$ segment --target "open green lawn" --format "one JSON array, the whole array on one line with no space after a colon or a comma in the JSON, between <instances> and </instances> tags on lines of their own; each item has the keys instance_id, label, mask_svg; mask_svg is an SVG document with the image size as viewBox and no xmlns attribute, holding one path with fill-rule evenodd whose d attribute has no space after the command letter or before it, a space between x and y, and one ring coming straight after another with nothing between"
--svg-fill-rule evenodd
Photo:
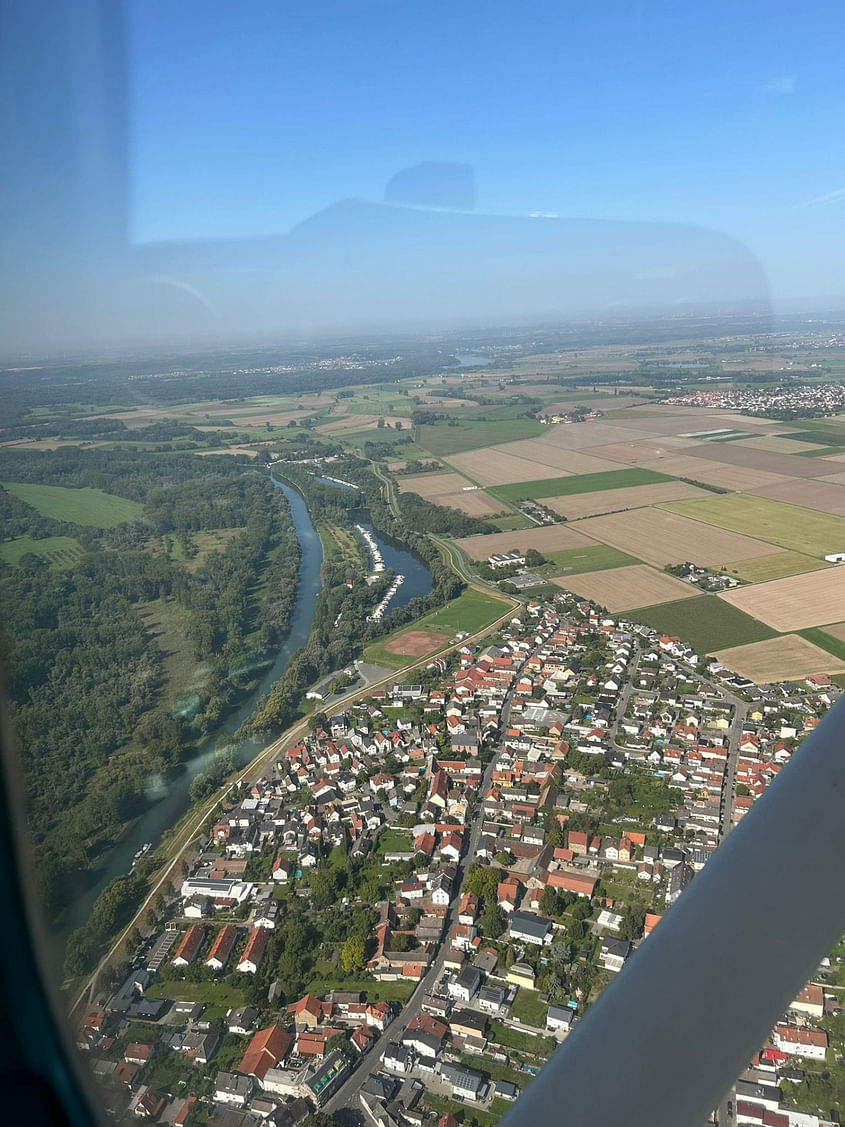
<instances>
[{"instance_id":1,"label":"open green lawn","mask_svg":"<svg viewBox=\"0 0 845 1127\"><path fill-rule=\"evenodd\" d=\"M490 1038L499 1045L529 1054L537 1055L545 1059L549 1056L556 1046L555 1040L550 1037L541 1037L515 1029L499 1021L491 1020L489 1024ZM545 1025L545 1016L542 1024Z\"/></svg>"},{"instance_id":2,"label":"open green lawn","mask_svg":"<svg viewBox=\"0 0 845 1127\"><path fill-rule=\"evenodd\" d=\"M473 633L504 614L508 605L505 601L467 587L459 597L448 604L376 642L366 648L363 655L366 662L396 668L413 662L413 656L389 652L385 646L406 632L426 630L436 634L446 634L451 641L458 631ZM448 643L438 643L438 650Z\"/></svg>"},{"instance_id":3,"label":"open green lawn","mask_svg":"<svg viewBox=\"0 0 845 1127\"><path fill-rule=\"evenodd\" d=\"M828 564L799 552L785 551L783 552L735 562L728 565L729 573L749 582L764 582L825 568Z\"/></svg>"},{"instance_id":4,"label":"open green lawn","mask_svg":"<svg viewBox=\"0 0 845 1127\"><path fill-rule=\"evenodd\" d=\"M413 848L413 839L411 833L395 827L388 827L379 833L377 844L378 851L383 854L389 852L407 851Z\"/></svg>"},{"instance_id":5,"label":"open green lawn","mask_svg":"<svg viewBox=\"0 0 845 1127\"><path fill-rule=\"evenodd\" d=\"M558 576L568 573L581 573L639 564L640 560L608 545L598 544L594 546L543 553L550 563L550 567L543 566L540 570L542 574Z\"/></svg>"},{"instance_id":6,"label":"open green lawn","mask_svg":"<svg viewBox=\"0 0 845 1127\"><path fill-rule=\"evenodd\" d=\"M714 595L704 594L698 597L679 600L625 612L625 617L645 624L670 636L676 636L691 644L701 657L712 651L775 637L777 632Z\"/></svg>"},{"instance_id":7,"label":"open green lawn","mask_svg":"<svg viewBox=\"0 0 845 1127\"><path fill-rule=\"evenodd\" d=\"M223 1017L229 1009L238 1007L244 1004L245 998L242 991L223 980L193 983L185 981L164 981L159 977L150 992L154 996L181 1001L202 1002L206 1004L207 1008L203 1016L207 1020L217 1017Z\"/></svg>"},{"instance_id":8,"label":"open green lawn","mask_svg":"<svg viewBox=\"0 0 845 1127\"><path fill-rule=\"evenodd\" d=\"M658 472L637 467L623 469L522 482L488 488L488 492L500 500L514 502L523 499L533 499L548 498L658 483L673 480L669 476Z\"/></svg>"},{"instance_id":9,"label":"open green lawn","mask_svg":"<svg viewBox=\"0 0 845 1127\"><path fill-rule=\"evenodd\" d=\"M513 418L477 420L463 420L457 427L449 426L447 422L417 426L415 430L415 443L435 456L446 455L523 439L535 437L542 432L543 426L535 420L524 417Z\"/></svg>"},{"instance_id":10,"label":"open green lawn","mask_svg":"<svg viewBox=\"0 0 845 1127\"><path fill-rule=\"evenodd\" d=\"M841 550L840 545L845 544L845 518L787 503L752 496L748 494L731 493L711 497L707 499L664 503L658 507L708 524L738 532L785 548L789 550L822 558L828 553Z\"/></svg>"},{"instance_id":11,"label":"open green lawn","mask_svg":"<svg viewBox=\"0 0 845 1127\"><path fill-rule=\"evenodd\" d=\"M74 538L63 536L48 537L40 540L27 536L23 536L0 543L0 560L13 566L18 564L23 556L30 554L36 555L54 569L70 566L84 554L84 550Z\"/></svg>"},{"instance_id":12,"label":"open green lawn","mask_svg":"<svg viewBox=\"0 0 845 1127\"><path fill-rule=\"evenodd\" d=\"M3 488L34 508L42 515L50 518L98 528L110 528L136 519L142 515L143 507L137 502L93 488L76 488L30 483L4 482Z\"/></svg>"},{"instance_id":13,"label":"open green lawn","mask_svg":"<svg viewBox=\"0 0 845 1127\"><path fill-rule=\"evenodd\" d=\"M539 992L525 987L519 987L513 1004L510 1011L510 1017L532 1027L545 1028L546 1017L548 1007L539 1000Z\"/></svg>"},{"instance_id":14,"label":"open green lawn","mask_svg":"<svg viewBox=\"0 0 845 1127\"><path fill-rule=\"evenodd\" d=\"M180 696L199 687L198 681L204 682L211 671L210 665L205 667L205 676L200 676L194 650L188 631L189 613L173 598L161 598L150 602L137 604L137 609L149 632L162 652L166 679L165 696L172 705Z\"/></svg>"},{"instance_id":15,"label":"open green lawn","mask_svg":"<svg viewBox=\"0 0 845 1127\"><path fill-rule=\"evenodd\" d=\"M304 993L321 995L333 989L362 992L368 1001L378 1000L398 1002L404 1004L409 998L416 984L408 981L383 982L367 978L356 979L334 978L321 976L308 983Z\"/></svg>"}]
</instances>

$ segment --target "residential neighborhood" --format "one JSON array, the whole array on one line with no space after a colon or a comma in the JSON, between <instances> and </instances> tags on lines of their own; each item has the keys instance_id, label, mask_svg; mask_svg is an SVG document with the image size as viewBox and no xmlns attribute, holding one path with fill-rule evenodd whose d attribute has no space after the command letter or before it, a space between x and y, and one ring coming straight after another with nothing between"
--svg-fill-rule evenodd
<instances>
[{"instance_id":1,"label":"residential neighborhood","mask_svg":"<svg viewBox=\"0 0 845 1127\"><path fill-rule=\"evenodd\" d=\"M529 602L484 645L465 644L419 673L414 684L392 684L332 714L312 713L310 730L281 754L271 771L235 789L204 830L191 864L134 940L134 959L105 981L77 1033L116 1117L237 1127L260 1122L291 1127L316 1110L380 1127L494 1125L707 864L719 844L788 764L798 745L840 694L825 675L794 684L756 685L697 655L685 641L630 623L564 591L551 600ZM819 1088L845 1049L839 966L845 951L832 953L772 1030L729 1097L735 1122L778 1127L817 1127L828 1122Z\"/></svg>"}]
</instances>

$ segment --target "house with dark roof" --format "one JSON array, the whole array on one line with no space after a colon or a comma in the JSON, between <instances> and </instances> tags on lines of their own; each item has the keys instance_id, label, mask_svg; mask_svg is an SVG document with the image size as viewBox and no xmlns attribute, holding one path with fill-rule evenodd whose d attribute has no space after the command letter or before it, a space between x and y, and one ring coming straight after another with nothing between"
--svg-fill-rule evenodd
<instances>
[{"instance_id":1,"label":"house with dark roof","mask_svg":"<svg viewBox=\"0 0 845 1127\"><path fill-rule=\"evenodd\" d=\"M482 1073L451 1062L442 1062L439 1068L440 1074L445 1083L451 1086L453 1096L457 1096L477 1101L483 1098L487 1089L487 1081Z\"/></svg>"},{"instance_id":2,"label":"house with dark roof","mask_svg":"<svg viewBox=\"0 0 845 1127\"><path fill-rule=\"evenodd\" d=\"M551 921L543 917L515 911L510 915L510 939L519 940L541 946L552 941L553 930Z\"/></svg>"}]
</instances>

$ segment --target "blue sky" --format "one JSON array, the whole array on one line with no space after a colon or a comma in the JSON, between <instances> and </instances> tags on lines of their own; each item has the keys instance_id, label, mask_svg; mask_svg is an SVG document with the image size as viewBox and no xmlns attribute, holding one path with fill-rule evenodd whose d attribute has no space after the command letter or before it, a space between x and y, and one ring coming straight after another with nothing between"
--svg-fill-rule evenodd
<instances>
[{"instance_id":1,"label":"blue sky","mask_svg":"<svg viewBox=\"0 0 845 1127\"><path fill-rule=\"evenodd\" d=\"M842 9L838 3L658 2L441 2L437 0L299 0L130 0L134 236L146 240L278 233L335 200L353 196L380 201L387 180L400 169L427 160L460 161L474 167L479 211L524 214L537 211L597 219L673 220L717 228L742 240L762 259L777 297L843 294L845 195L820 200L845 188L845 71L841 59Z\"/></svg>"}]
</instances>

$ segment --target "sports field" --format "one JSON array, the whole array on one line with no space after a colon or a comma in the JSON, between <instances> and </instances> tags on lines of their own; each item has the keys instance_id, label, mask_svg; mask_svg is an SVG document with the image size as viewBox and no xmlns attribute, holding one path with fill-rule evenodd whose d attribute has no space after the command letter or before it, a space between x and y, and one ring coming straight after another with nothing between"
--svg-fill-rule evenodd
<instances>
[{"instance_id":1,"label":"sports field","mask_svg":"<svg viewBox=\"0 0 845 1127\"><path fill-rule=\"evenodd\" d=\"M674 600L692 598L699 594L699 589L644 564L640 564L561 577L554 580L556 584L613 612L645 607Z\"/></svg>"},{"instance_id":2,"label":"sports field","mask_svg":"<svg viewBox=\"0 0 845 1127\"><path fill-rule=\"evenodd\" d=\"M787 549L823 558L825 554L845 550L845 518L778 501L746 494L724 494L701 500L669 502L661 506L665 510L724 529L741 532Z\"/></svg>"},{"instance_id":3,"label":"sports field","mask_svg":"<svg viewBox=\"0 0 845 1127\"><path fill-rule=\"evenodd\" d=\"M539 527L535 526L528 529L459 538L453 542L473 560L484 560L493 554L499 554L515 549L525 550L533 548L542 553L571 548L587 547L592 543L588 538L564 524Z\"/></svg>"},{"instance_id":4,"label":"sports field","mask_svg":"<svg viewBox=\"0 0 845 1127\"><path fill-rule=\"evenodd\" d=\"M403 639L412 635L411 644L416 648L423 644L420 635L426 634L436 639L445 637L446 642L452 640L458 632L474 633L503 615L511 604L503 598L497 598L472 588L466 588L456 600L418 620L411 627L405 626L395 633L368 646L364 652L364 661L394 668L408 663L410 655L402 652ZM437 648L446 643L435 642ZM434 652L433 648L424 652Z\"/></svg>"},{"instance_id":5,"label":"sports field","mask_svg":"<svg viewBox=\"0 0 845 1127\"><path fill-rule=\"evenodd\" d=\"M109 528L140 518L144 508L137 502L90 487L76 488L33 483L1 482L3 488L34 508L42 515L54 519L97 528Z\"/></svg>"},{"instance_id":6,"label":"sports field","mask_svg":"<svg viewBox=\"0 0 845 1127\"><path fill-rule=\"evenodd\" d=\"M431 652L439 647L449 640L449 636L425 630L413 629L415 630L406 631L396 637L390 642L386 643L384 647L387 652L400 655L419 657Z\"/></svg>"},{"instance_id":7,"label":"sports field","mask_svg":"<svg viewBox=\"0 0 845 1127\"><path fill-rule=\"evenodd\" d=\"M8 541L0 542L0 560L13 566L17 565L24 556L31 554L37 556L53 568L67 567L84 554L84 550L76 540L70 537L58 536L41 539L35 539L29 536L22 536Z\"/></svg>"},{"instance_id":8,"label":"sports field","mask_svg":"<svg viewBox=\"0 0 845 1127\"><path fill-rule=\"evenodd\" d=\"M768 624L780 632L790 632L803 628L845 621L845 567L832 567L827 569L742 588L720 594L719 598Z\"/></svg>"},{"instance_id":9,"label":"sports field","mask_svg":"<svg viewBox=\"0 0 845 1127\"><path fill-rule=\"evenodd\" d=\"M840 673L845 671L845 662L813 644L804 638L794 634L787 634L776 638L722 650L712 654L731 670L759 684L798 678L817 673Z\"/></svg>"},{"instance_id":10,"label":"sports field","mask_svg":"<svg viewBox=\"0 0 845 1127\"><path fill-rule=\"evenodd\" d=\"M492 487L489 491L496 497L511 502L523 499L537 499L547 497L556 497L648 485L671 480L666 475L653 471L635 467L590 474L579 474Z\"/></svg>"},{"instance_id":11,"label":"sports field","mask_svg":"<svg viewBox=\"0 0 845 1127\"><path fill-rule=\"evenodd\" d=\"M597 493L593 492L575 495L540 498L542 504L570 520L575 520L594 515L644 507L666 501L698 498L707 496L705 491L683 482L670 480L653 484L611 489Z\"/></svg>"},{"instance_id":12,"label":"sports field","mask_svg":"<svg viewBox=\"0 0 845 1127\"><path fill-rule=\"evenodd\" d=\"M783 551L775 554L739 561L732 564L729 569L730 574L752 583L765 582L811 571L824 569L830 565L812 557L797 552Z\"/></svg>"},{"instance_id":13,"label":"sports field","mask_svg":"<svg viewBox=\"0 0 845 1127\"><path fill-rule=\"evenodd\" d=\"M775 632L755 618L720 600L717 596L705 594L692 599L680 600L629 612L627 617L650 626L669 636L676 636L690 643L701 657L717 650L774 637Z\"/></svg>"},{"instance_id":14,"label":"sports field","mask_svg":"<svg viewBox=\"0 0 845 1127\"><path fill-rule=\"evenodd\" d=\"M686 561L705 566L720 567L733 561L776 553L777 548L759 540L716 528L671 512L662 506L658 508L638 509L611 515L588 518L569 525L571 529L579 531L660 567ZM700 502L685 502L692 505Z\"/></svg>"}]
</instances>

